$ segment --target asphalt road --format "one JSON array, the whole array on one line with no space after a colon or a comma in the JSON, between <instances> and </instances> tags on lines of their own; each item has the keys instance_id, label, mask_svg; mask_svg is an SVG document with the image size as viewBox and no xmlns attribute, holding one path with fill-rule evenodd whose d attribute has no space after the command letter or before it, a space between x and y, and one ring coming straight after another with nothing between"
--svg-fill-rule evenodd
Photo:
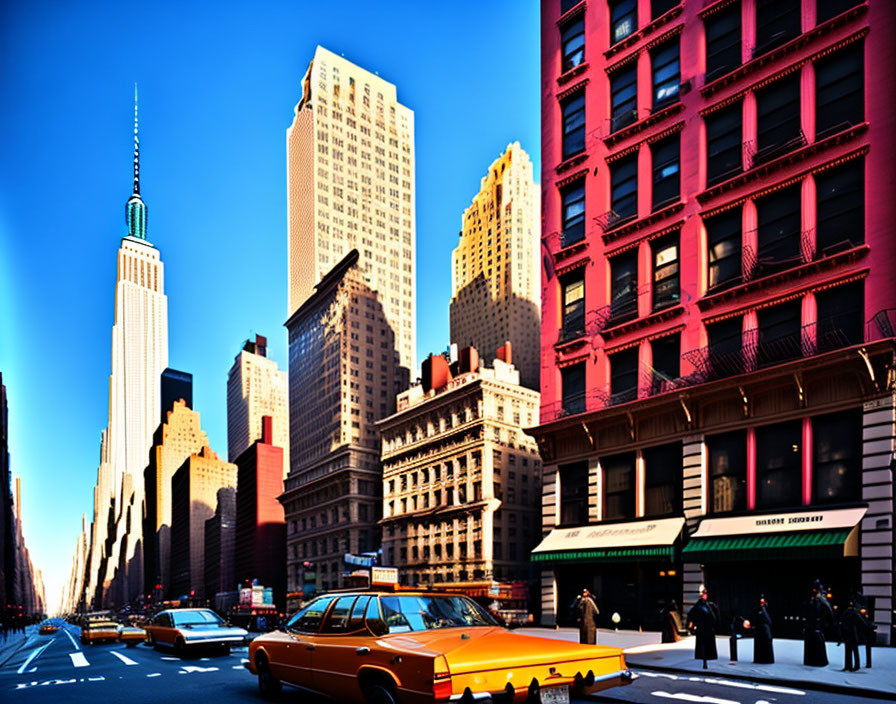
<instances>
[{"instance_id":1,"label":"asphalt road","mask_svg":"<svg viewBox=\"0 0 896 704\"><path fill-rule=\"evenodd\" d=\"M60 620L53 620L60 627L55 635L41 636L34 631L18 649L4 654L5 661L0 666L0 701L33 704L45 702L124 702L128 704L203 701L213 696L215 704L261 702L255 679L242 665L246 657L246 648L234 649L230 655L200 654L182 659L164 651L156 651L144 644L130 649L121 644L82 646L79 641L80 629ZM671 704L675 702L703 704L797 704L847 702L855 703L880 701L707 676L671 675L641 671L632 685L607 691L586 701L635 702L642 704ZM313 700L294 689L286 689L281 697L283 703L312 704Z\"/></svg>"}]
</instances>

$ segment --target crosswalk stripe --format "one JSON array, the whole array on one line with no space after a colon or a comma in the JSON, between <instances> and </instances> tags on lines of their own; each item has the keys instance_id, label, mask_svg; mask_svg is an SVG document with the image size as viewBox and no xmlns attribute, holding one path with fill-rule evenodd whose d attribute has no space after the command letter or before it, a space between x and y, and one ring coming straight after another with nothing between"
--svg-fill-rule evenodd
<instances>
[{"instance_id":1,"label":"crosswalk stripe","mask_svg":"<svg viewBox=\"0 0 896 704\"><path fill-rule=\"evenodd\" d=\"M74 667L85 667L90 665L86 658L82 652L75 652L73 653L69 653L69 657L71 658Z\"/></svg>"},{"instance_id":2,"label":"crosswalk stripe","mask_svg":"<svg viewBox=\"0 0 896 704\"><path fill-rule=\"evenodd\" d=\"M137 665L138 663L132 659L116 651L111 651L111 654L116 657L120 660L126 665Z\"/></svg>"}]
</instances>

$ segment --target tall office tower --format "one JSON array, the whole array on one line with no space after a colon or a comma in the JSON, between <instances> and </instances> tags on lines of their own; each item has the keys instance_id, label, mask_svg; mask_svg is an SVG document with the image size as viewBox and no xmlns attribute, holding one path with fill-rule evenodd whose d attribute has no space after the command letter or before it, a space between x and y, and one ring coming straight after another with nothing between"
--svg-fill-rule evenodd
<instances>
[{"instance_id":1,"label":"tall office tower","mask_svg":"<svg viewBox=\"0 0 896 704\"><path fill-rule=\"evenodd\" d=\"M540 362L539 358L541 291L539 262L540 250L540 192L534 181L532 162L527 154L516 141L509 145L501 156L493 162L481 182L480 190L463 214L459 244L452 253L452 297L450 305L450 340L462 347L472 346L492 355L505 341L511 341L522 385L538 390Z\"/></svg>"},{"instance_id":2,"label":"tall office tower","mask_svg":"<svg viewBox=\"0 0 896 704\"><path fill-rule=\"evenodd\" d=\"M169 569L171 542L172 509L171 480L175 473L191 455L199 452L208 445L207 434L201 429L199 413L189 408L184 401L178 400L167 414L166 422L158 427L155 433L147 467L144 471L145 507L143 534L145 539L144 554L144 589L147 594L154 592L156 584L161 584L163 592L168 590L171 584Z\"/></svg>"},{"instance_id":3,"label":"tall office tower","mask_svg":"<svg viewBox=\"0 0 896 704\"><path fill-rule=\"evenodd\" d=\"M277 499L283 492L283 473L284 450L273 444L273 419L269 416L263 416L261 437L257 440L235 460L238 470L236 505L235 573L237 584L258 579L260 584L273 589L274 601L281 610L286 606L286 527L283 507Z\"/></svg>"},{"instance_id":4,"label":"tall office tower","mask_svg":"<svg viewBox=\"0 0 896 704\"><path fill-rule=\"evenodd\" d=\"M142 541L143 471L160 414L160 376L168 363L167 299L164 293L164 271L159 251L147 239L147 208L140 193L137 111L135 100L133 192L126 205L127 236L122 239L117 260L117 276L112 344L108 425L102 435L100 465L95 499L93 552L98 558L91 584L101 602L115 579L117 583L112 593L120 600L129 600L143 591L142 556L139 552ZM106 525L112 525L113 535L107 534Z\"/></svg>"},{"instance_id":5,"label":"tall office tower","mask_svg":"<svg viewBox=\"0 0 896 704\"><path fill-rule=\"evenodd\" d=\"M279 369L275 361L267 357L267 339L257 334L254 342L247 339L228 374L227 399L228 460L232 462L256 441L262 437L262 416L268 416L272 419L273 431L273 444L284 449L283 477L288 470L289 426L288 385L287 372Z\"/></svg>"},{"instance_id":6,"label":"tall office tower","mask_svg":"<svg viewBox=\"0 0 896 704\"><path fill-rule=\"evenodd\" d=\"M173 408L176 401L183 400L188 408L193 408L193 381L192 374L174 369L166 368L160 377L161 409L160 423L165 423L169 413Z\"/></svg>"},{"instance_id":7,"label":"tall office tower","mask_svg":"<svg viewBox=\"0 0 896 704\"><path fill-rule=\"evenodd\" d=\"M7 391L0 372L0 604L7 604L11 602L14 565L14 549L13 508L8 443L8 416Z\"/></svg>"},{"instance_id":8,"label":"tall office tower","mask_svg":"<svg viewBox=\"0 0 896 704\"><path fill-rule=\"evenodd\" d=\"M82 514L82 526L76 542L69 578L65 585L59 607L59 613L74 613L82 610L82 601L88 544L88 528L86 514Z\"/></svg>"},{"instance_id":9,"label":"tall office tower","mask_svg":"<svg viewBox=\"0 0 896 704\"><path fill-rule=\"evenodd\" d=\"M206 445L200 452L192 454L175 473L171 481L172 511L170 566L171 581L170 592L172 596L192 595L201 598L215 596L205 594L205 533L206 521L214 516L217 505L219 490L226 488L236 489L237 477L237 467L221 459Z\"/></svg>"},{"instance_id":10,"label":"tall office tower","mask_svg":"<svg viewBox=\"0 0 896 704\"><path fill-rule=\"evenodd\" d=\"M289 313L290 317L313 293L315 286L332 267L354 248L360 252L359 265L371 289L378 291L385 316L394 334L402 365L410 370L415 368L416 311L415 306L415 185L414 112L398 102L396 86L319 46L303 80L303 94L295 109L295 118L287 133L289 258Z\"/></svg>"},{"instance_id":11,"label":"tall office tower","mask_svg":"<svg viewBox=\"0 0 896 704\"><path fill-rule=\"evenodd\" d=\"M852 594L862 592L880 642L892 642L894 593L893 480L891 466L896 427L894 344L896 323L896 205L891 186L896 140L893 124L896 4L874 0L700 0L606 1L544 0L542 7L542 72L543 298L541 425L533 429L544 460L543 542L532 554L541 567L544 622L566 619L568 602L581 587L619 596L614 606L634 625L659 628L656 604L673 599L685 606L697 597L701 583L722 599L722 625L749 608L761 592L775 605L777 637L800 638L802 607L812 578L830 588L841 611Z\"/></svg>"},{"instance_id":12,"label":"tall office tower","mask_svg":"<svg viewBox=\"0 0 896 704\"><path fill-rule=\"evenodd\" d=\"M205 582L204 591L209 602L218 606L214 598L218 592L233 591L237 584L234 571L234 553L236 521L236 489L228 487L218 490L214 515L205 522L204 578ZM281 561L285 563L285 555ZM285 570L285 564L281 568Z\"/></svg>"},{"instance_id":13,"label":"tall office tower","mask_svg":"<svg viewBox=\"0 0 896 704\"><path fill-rule=\"evenodd\" d=\"M354 249L317 284L315 292L286 322L289 338L289 378L291 467L281 499L288 525L287 566L288 591L332 588L342 583L345 553L358 553L378 548L377 527L381 506L380 444L375 422L394 411L396 394L407 385L407 371L399 362L394 333L375 292L368 286ZM309 571L302 564L307 560L315 564Z\"/></svg>"}]
</instances>

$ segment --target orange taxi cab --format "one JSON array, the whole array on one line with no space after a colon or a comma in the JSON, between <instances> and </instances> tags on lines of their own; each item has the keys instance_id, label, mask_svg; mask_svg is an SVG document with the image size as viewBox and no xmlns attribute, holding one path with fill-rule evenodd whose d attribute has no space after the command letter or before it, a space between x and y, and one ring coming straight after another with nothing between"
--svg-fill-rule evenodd
<instances>
[{"instance_id":1,"label":"orange taxi cab","mask_svg":"<svg viewBox=\"0 0 896 704\"><path fill-rule=\"evenodd\" d=\"M119 640L119 624L113 621L105 620L94 620L88 622L82 626L81 633L81 643L89 645L104 642L113 642Z\"/></svg>"},{"instance_id":2,"label":"orange taxi cab","mask_svg":"<svg viewBox=\"0 0 896 704\"><path fill-rule=\"evenodd\" d=\"M345 704L416 704L440 702L526 702L530 696L545 704L568 704L571 695L585 694L632 682L621 649L580 644L513 633L499 625L490 614L466 596L406 591L402 592L362 592L329 594L315 599L289 619L282 630L257 637L251 642L246 667L258 677L259 690L265 698L275 697L285 683L313 691Z\"/></svg>"},{"instance_id":3,"label":"orange taxi cab","mask_svg":"<svg viewBox=\"0 0 896 704\"><path fill-rule=\"evenodd\" d=\"M58 626L48 622L46 622L40 625L39 632L40 635L48 635L56 633L58 630Z\"/></svg>"}]
</instances>

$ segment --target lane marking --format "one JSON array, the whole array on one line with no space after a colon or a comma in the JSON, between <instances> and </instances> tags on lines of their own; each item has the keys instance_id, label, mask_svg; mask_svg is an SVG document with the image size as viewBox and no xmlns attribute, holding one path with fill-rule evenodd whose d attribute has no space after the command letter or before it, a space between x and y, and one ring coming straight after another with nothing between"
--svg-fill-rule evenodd
<instances>
[{"instance_id":1,"label":"lane marking","mask_svg":"<svg viewBox=\"0 0 896 704\"><path fill-rule=\"evenodd\" d=\"M126 665L137 665L138 663L134 660L128 657L123 654L113 650L114 651L110 651L112 655L116 657L120 660Z\"/></svg>"},{"instance_id":2,"label":"lane marking","mask_svg":"<svg viewBox=\"0 0 896 704\"><path fill-rule=\"evenodd\" d=\"M237 670L241 670L245 669L243 665L235 665L231 667L233 668L231 669Z\"/></svg>"},{"instance_id":3,"label":"lane marking","mask_svg":"<svg viewBox=\"0 0 896 704\"><path fill-rule=\"evenodd\" d=\"M76 650L80 650L80 646L71 634L67 629L63 629L64 632L69 638L76 649Z\"/></svg>"},{"instance_id":4,"label":"lane marking","mask_svg":"<svg viewBox=\"0 0 896 704\"><path fill-rule=\"evenodd\" d=\"M46 650L53 641L51 641L33 651L19 668L17 671L17 674L23 674L32 661L38 657L44 650Z\"/></svg>"},{"instance_id":5,"label":"lane marking","mask_svg":"<svg viewBox=\"0 0 896 704\"><path fill-rule=\"evenodd\" d=\"M73 666L77 668L78 667L86 667L90 664L82 652L77 652L73 653L69 653L69 657L71 658Z\"/></svg>"},{"instance_id":6,"label":"lane marking","mask_svg":"<svg viewBox=\"0 0 896 704\"><path fill-rule=\"evenodd\" d=\"M683 700L691 702L697 702L701 704L739 704L736 700L723 699L714 697L695 695L684 693L672 693L661 691L655 691L650 693L657 697Z\"/></svg>"},{"instance_id":7,"label":"lane marking","mask_svg":"<svg viewBox=\"0 0 896 704\"><path fill-rule=\"evenodd\" d=\"M190 666L183 666L180 674L187 674L197 672L210 672L217 671L220 669L217 667L212 667Z\"/></svg>"},{"instance_id":8,"label":"lane marking","mask_svg":"<svg viewBox=\"0 0 896 704\"><path fill-rule=\"evenodd\" d=\"M180 658L163 656L162 658L161 656L161 660L170 661L180 661Z\"/></svg>"},{"instance_id":9,"label":"lane marking","mask_svg":"<svg viewBox=\"0 0 896 704\"><path fill-rule=\"evenodd\" d=\"M744 689L749 689L768 692L798 696L807 696L805 691L792 688L741 681L707 677L681 677L671 674L642 671L637 674L642 677L653 678L662 678L675 681L679 680L691 682L701 682L712 685L725 686Z\"/></svg>"},{"instance_id":10,"label":"lane marking","mask_svg":"<svg viewBox=\"0 0 896 704\"><path fill-rule=\"evenodd\" d=\"M145 676L149 678L162 676L161 675L161 673L151 673Z\"/></svg>"}]
</instances>

